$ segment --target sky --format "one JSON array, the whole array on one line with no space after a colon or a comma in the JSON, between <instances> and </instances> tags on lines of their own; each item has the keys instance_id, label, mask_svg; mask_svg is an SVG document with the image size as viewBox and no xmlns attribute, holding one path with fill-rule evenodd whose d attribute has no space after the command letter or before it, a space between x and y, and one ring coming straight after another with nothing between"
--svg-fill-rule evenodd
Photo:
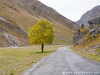
<instances>
[{"instance_id":1,"label":"sky","mask_svg":"<svg viewBox=\"0 0 100 75\"><path fill-rule=\"evenodd\" d=\"M67 18L73 21L76 21L80 19L82 15L88 11L89 10L98 5L100 5L100 0L38 0L40 1L46 5L51 7L55 9L55 10Z\"/></svg>"}]
</instances>

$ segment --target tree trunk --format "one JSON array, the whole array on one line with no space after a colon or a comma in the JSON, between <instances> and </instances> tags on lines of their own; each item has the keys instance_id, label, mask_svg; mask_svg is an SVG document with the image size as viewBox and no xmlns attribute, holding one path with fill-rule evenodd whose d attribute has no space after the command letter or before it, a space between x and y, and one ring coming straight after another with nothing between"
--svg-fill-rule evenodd
<instances>
[{"instance_id":1,"label":"tree trunk","mask_svg":"<svg viewBox=\"0 0 100 75\"><path fill-rule=\"evenodd\" d=\"M44 51L44 44L42 44L41 49L42 54Z\"/></svg>"}]
</instances>

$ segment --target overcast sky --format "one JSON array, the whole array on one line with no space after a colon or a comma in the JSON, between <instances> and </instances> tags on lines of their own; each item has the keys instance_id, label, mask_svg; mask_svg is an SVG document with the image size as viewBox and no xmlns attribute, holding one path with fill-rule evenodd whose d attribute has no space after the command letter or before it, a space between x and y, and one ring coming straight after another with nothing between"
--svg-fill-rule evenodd
<instances>
[{"instance_id":1,"label":"overcast sky","mask_svg":"<svg viewBox=\"0 0 100 75\"><path fill-rule=\"evenodd\" d=\"M40 1L48 6L52 7L53 8L59 12L61 14L67 18L73 21L76 21L80 19L80 18L85 12L98 5L100 5L100 0L38 0Z\"/></svg>"}]
</instances>

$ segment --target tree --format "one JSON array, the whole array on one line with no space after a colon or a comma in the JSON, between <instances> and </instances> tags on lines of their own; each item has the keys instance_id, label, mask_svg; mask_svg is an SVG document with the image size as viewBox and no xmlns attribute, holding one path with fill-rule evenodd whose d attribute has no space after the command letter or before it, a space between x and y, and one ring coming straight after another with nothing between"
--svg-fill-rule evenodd
<instances>
[{"instance_id":1,"label":"tree","mask_svg":"<svg viewBox=\"0 0 100 75\"><path fill-rule=\"evenodd\" d=\"M81 32L79 28L77 32L78 34L79 36Z\"/></svg>"},{"instance_id":2,"label":"tree","mask_svg":"<svg viewBox=\"0 0 100 75\"><path fill-rule=\"evenodd\" d=\"M81 28L84 28L86 26L83 24L82 23Z\"/></svg>"},{"instance_id":3,"label":"tree","mask_svg":"<svg viewBox=\"0 0 100 75\"><path fill-rule=\"evenodd\" d=\"M41 44L41 52L45 52L43 51L44 49L44 44L51 44L53 42L54 34L53 28L51 23L49 21L45 20L40 20L39 22L30 29L28 34L30 41L31 44Z\"/></svg>"}]
</instances>

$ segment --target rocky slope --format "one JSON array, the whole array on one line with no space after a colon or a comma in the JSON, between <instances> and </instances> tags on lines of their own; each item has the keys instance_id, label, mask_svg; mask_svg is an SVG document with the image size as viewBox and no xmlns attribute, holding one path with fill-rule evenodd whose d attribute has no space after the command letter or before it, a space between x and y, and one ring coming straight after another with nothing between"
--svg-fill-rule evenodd
<instances>
[{"instance_id":1,"label":"rocky slope","mask_svg":"<svg viewBox=\"0 0 100 75\"><path fill-rule=\"evenodd\" d=\"M0 17L0 47L4 46L2 47L15 46L20 46L24 45L28 43L28 37L26 33L17 26L15 26L11 24L6 20L4 18ZM25 39L26 39L26 40L25 41Z\"/></svg>"},{"instance_id":2,"label":"rocky slope","mask_svg":"<svg viewBox=\"0 0 100 75\"><path fill-rule=\"evenodd\" d=\"M85 45L86 43L88 43L88 45L87 46L91 44L92 45L91 43L94 41L94 46L95 44L100 44L100 39L96 39L100 37L100 17L96 17L96 18L94 18L94 19L90 20L88 22L89 23L89 28L87 32L85 28L80 28L80 32L79 33L78 32L75 33L73 41L74 41L74 44L78 45L77 44L82 44ZM84 29L84 31L82 32L82 29ZM91 40L91 42L88 41ZM84 34L84 35L83 35ZM90 43L90 44L89 44Z\"/></svg>"},{"instance_id":3,"label":"rocky slope","mask_svg":"<svg viewBox=\"0 0 100 75\"><path fill-rule=\"evenodd\" d=\"M76 24L63 16L58 13L58 12L51 8L45 5L39 1L35 0L0 0L0 46L20 46L24 45L29 44L28 39L27 33L30 28L31 27L37 23L40 19L46 19L50 21L51 21L51 24L52 22L54 28L55 36L53 44L69 44L67 43L71 44L72 42L72 38L73 34L72 36L73 31L77 28ZM70 29L74 29L72 30Z\"/></svg>"},{"instance_id":4,"label":"rocky slope","mask_svg":"<svg viewBox=\"0 0 100 75\"><path fill-rule=\"evenodd\" d=\"M96 57L94 55L95 55L100 56L100 17L97 17L88 21L89 25L89 29L90 28L87 33L85 33L86 31L85 29L83 33L81 30L84 28L80 28L80 32L81 33L75 33L73 40L75 46L73 47L78 50L78 49L82 51L86 51L84 52L93 54L92 58L93 57ZM97 58L98 60L98 57L94 58L96 59Z\"/></svg>"},{"instance_id":5,"label":"rocky slope","mask_svg":"<svg viewBox=\"0 0 100 75\"><path fill-rule=\"evenodd\" d=\"M87 26L89 25L88 22L88 21L92 19L100 16L100 5L99 5L95 7L85 13L81 18L79 18L81 19L76 22L79 26L83 24Z\"/></svg>"}]
</instances>

